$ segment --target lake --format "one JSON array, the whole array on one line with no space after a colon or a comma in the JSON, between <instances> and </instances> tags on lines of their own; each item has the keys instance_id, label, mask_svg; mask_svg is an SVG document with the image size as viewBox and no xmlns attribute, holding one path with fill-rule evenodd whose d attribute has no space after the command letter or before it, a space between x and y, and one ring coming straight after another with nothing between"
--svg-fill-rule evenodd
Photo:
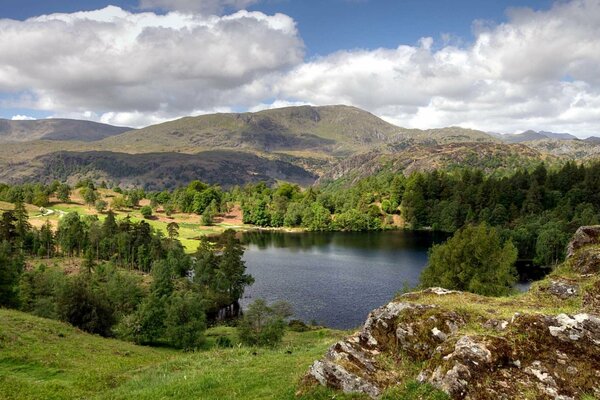
<instances>
[{"instance_id":1,"label":"lake","mask_svg":"<svg viewBox=\"0 0 600 400\"><path fill-rule=\"evenodd\" d=\"M404 287L414 287L418 282L420 273L427 263L427 253L432 244L444 241L448 236L427 232L385 231L381 232L311 232L307 233L253 232L244 233L242 240L246 247L245 259L248 272L254 276L256 282L246 290L242 306L246 305L256 298L263 298L268 301L284 300L292 304L296 318L309 322L313 321L329 327L343 329L354 328L362 325L371 310L387 303Z\"/></svg>"}]
</instances>

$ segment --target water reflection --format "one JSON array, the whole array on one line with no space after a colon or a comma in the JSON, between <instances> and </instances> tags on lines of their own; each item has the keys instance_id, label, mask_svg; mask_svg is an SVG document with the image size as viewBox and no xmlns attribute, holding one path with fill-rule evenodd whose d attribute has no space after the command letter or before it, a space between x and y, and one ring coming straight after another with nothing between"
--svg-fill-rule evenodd
<instances>
[{"instance_id":1,"label":"water reflection","mask_svg":"<svg viewBox=\"0 0 600 400\"><path fill-rule=\"evenodd\" d=\"M405 285L416 286L421 271L427 263L427 251L432 244L445 240L447 236L425 232L393 232L346 233L338 232L312 233L248 232L241 237L247 247L245 258L248 270L256 279L255 284L247 290L243 305L248 304L253 298L262 297L269 301L286 300L294 306L296 317L308 321L315 320L321 324L338 328L349 328L358 326L363 322L369 311L387 302Z\"/></svg>"}]
</instances>

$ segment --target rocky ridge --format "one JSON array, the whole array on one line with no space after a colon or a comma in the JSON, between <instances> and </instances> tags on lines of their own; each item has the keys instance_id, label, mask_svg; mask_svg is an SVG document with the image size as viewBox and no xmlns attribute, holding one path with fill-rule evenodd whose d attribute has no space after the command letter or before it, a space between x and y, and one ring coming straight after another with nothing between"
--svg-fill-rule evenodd
<instances>
[{"instance_id":1,"label":"rocky ridge","mask_svg":"<svg viewBox=\"0 0 600 400\"><path fill-rule=\"evenodd\" d=\"M444 391L453 399L509 399L522 398L563 400L600 397L600 226L579 228L569 246L567 261L545 279L533 285L527 293L504 298L492 298L438 288L404 294L388 304L371 312L362 329L348 338L333 345L322 359L314 362L305 379L306 384L320 384L349 393L363 393L365 397L378 398L389 389L415 379Z\"/></svg>"}]
</instances>

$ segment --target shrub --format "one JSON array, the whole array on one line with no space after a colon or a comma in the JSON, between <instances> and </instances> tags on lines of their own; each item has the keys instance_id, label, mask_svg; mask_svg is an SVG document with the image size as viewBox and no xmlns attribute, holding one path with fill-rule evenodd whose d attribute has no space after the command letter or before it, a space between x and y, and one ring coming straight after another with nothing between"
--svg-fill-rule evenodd
<instances>
[{"instance_id":1,"label":"shrub","mask_svg":"<svg viewBox=\"0 0 600 400\"><path fill-rule=\"evenodd\" d=\"M206 329L206 318L202 304L202 299L196 294L189 291L184 293L176 293L171 296L170 303L167 309L167 317L165 322L166 328L165 336L170 345L174 347L186 350L196 349L204 343L204 332Z\"/></svg>"},{"instance_id":2,"label":"shrub","mask_svg":"<svg viewBox=\"0 0 600 400\"><path fill-rule=\"evenodd\" d=\"M502 243L499 233L496 229L485 224L475 226L468 226L456 232L454 236L443 244L433 246L430 252L429 263L421 275L421 285L425 287L434 286L439 286L450 289L467 291L483 295L498 296L508 294L516 281L516 269L514 265L517 258L517 250L510 240Z\"/></svg>"},{"instance_id":3,"label":"shrub","mask_svg":"<svg viewBox=\"0 0 600 400\"><path fill-rule=\"evenodd\" d=\"M238 324L238 331L240 339L245 345L266 346L275 347L280 343L284 335L286 326L285 319L291 315L289 304L284 302L278 302L269 307L264 299L256 299L248 308L244 316Z\"/></svg>"},{"instance_id":4,"label":"shrub","mask_svg":"<svg viewBox=\"0 0 600 400\"><path fill-rule=\"evenodd\" d=\"M111 332L111 328L115 322L115 314L107 297L103 292L94 288L90 274L84 273L73 278L69 278L58 295L57 302L59 314L63 320L81 329L91 333L99 334L103 336L109 336Z\"/></svg>"},{"instance_id":5,"label":"shrub","mask_svg":"<svg viewBox=\"0 0 600 400\"><path fill-rule=\"evenodd\" d=\"M140 211L142 215L145 219L149 219L152 215L152 208L149 206L143 206L140 210Z\"/></svg>"}]
</instances>

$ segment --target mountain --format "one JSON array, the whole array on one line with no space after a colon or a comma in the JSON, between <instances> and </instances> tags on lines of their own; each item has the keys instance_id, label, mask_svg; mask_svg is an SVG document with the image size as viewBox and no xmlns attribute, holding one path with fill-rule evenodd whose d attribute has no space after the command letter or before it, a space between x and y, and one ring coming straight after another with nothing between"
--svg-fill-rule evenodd
<instances>
[{"instance_id":1,"label":"mountain","mask_svg":"<svg viewBox=\"0 0 600 400\"><path fill-rule=\"evenodd\" d=\"M540 140L548 139L548 137L540 133L536 132L532 130L529 130L519 134L505 134L501 136L503 140L508 143L520 143L533 141Z\"/></svg>"},{"instance_id":2,"label":"mountain","mask_svg":"<svg viewBox=\"0 0 600 400\"><path fill-rule=\"evenodd\" d=\"M270 183L280 180L287 180L304 185L341 179L349 182L378 172L405 172L437 168L476 167L492 172L532 165L543 160L590 158L600 156L600 148L589 141L564 140L571 135L529 131L516 135L499 135L458 127L450 127L424 130L403 128L391 124L366 111L349 105L289 107L244 113L222 113L183 118L135 130L83 121L64 120L4 121L0 131L3 144L0 148L0 181L19 182L54 178L71 182L82 177L100 179L131 187L158 188L184 184L193 178L228 186L264 180Z\"/></svg>"},{"instance_id":3,"label":"mountain","mask_svg":"<svg viewBox=\"0 0 600 400\"><path fill-rule=\"evenodd\" d=\"M567 133L557 133L542 131L538 133L550 139L565 140L574 140L578 139L577 137L571 134Z\"/></svg>"},{"instance_id":4,"label":"mountain","mask_svg":"<svg viewBox=\"0 0 600 400\"><path fill-rule=\"evenodd\" d=\"M0 141L23 142L38 140L73 141L79 141L88 142L97 141L132 130L132 128L115 126L89 121L65 119L20 120L16 121L4 119L0 119Z\"/></svg>"},{"instance_id":5,"label":"mountain","mask_svg":"<svg viewBox=\"0 0 600 400\"><path fill-rule=\"evenodd\" d=\"M528 130L519 134L491 134L497 137L508 143L515 143L532 142L542 140L552 139L557 140L578 140L577 137L568 133L556 133L552 132L542 131L537 132L532 130Z\"/></svg>"},{"instance_id":6,"label":"mountain","mask_svg":"<svg viewBox=\"0 0 600 400\"><path fill-rule=\"evenodd\" d=\"M228 187L250 183L265 182L272 185L278 180L284 180L305 186L310 185L316 180L317 176L301 167L285 161L269 159L244 152L218 151L208 151L195 154L166 153L131 154L107 152L69 152L63 151L37 157L32 160L13 164L10 168L0 169L0 182L40 182L51 183L54 179L74 184L83 178L90 178L96 181L105 181L128 187L136 186L151 190L172 189L198 179L211 184L218 184Z\"/></svg>"},{"instance_id":7,"label":"mountain","mask_svg":"<svg viewBox=\"0 0 600 400\"><path fill-rule=\"evenodd\" d=\"M313 151L325 154L341 156L392 141L402 130L361 109L347 106L326 106L322 107L300 106L266 110L254 113L226 113L188 117L129 132L103 140L99 145L107 149L120 149L127 152L170 151L176 149L183 152L192 152L211 149L229 149L265 152L292 151Z\"/></svg>"},{"instance_id":8,"label":"mountain","mask_svg":"<svg viewBox=\"0 0 600 400\"><path fill-rule=\"evenodd\" d=\"M594 145L600 145L600 137L592 136L585 139L584 138L584 142Z\"/></svg>"}]
</instances>

